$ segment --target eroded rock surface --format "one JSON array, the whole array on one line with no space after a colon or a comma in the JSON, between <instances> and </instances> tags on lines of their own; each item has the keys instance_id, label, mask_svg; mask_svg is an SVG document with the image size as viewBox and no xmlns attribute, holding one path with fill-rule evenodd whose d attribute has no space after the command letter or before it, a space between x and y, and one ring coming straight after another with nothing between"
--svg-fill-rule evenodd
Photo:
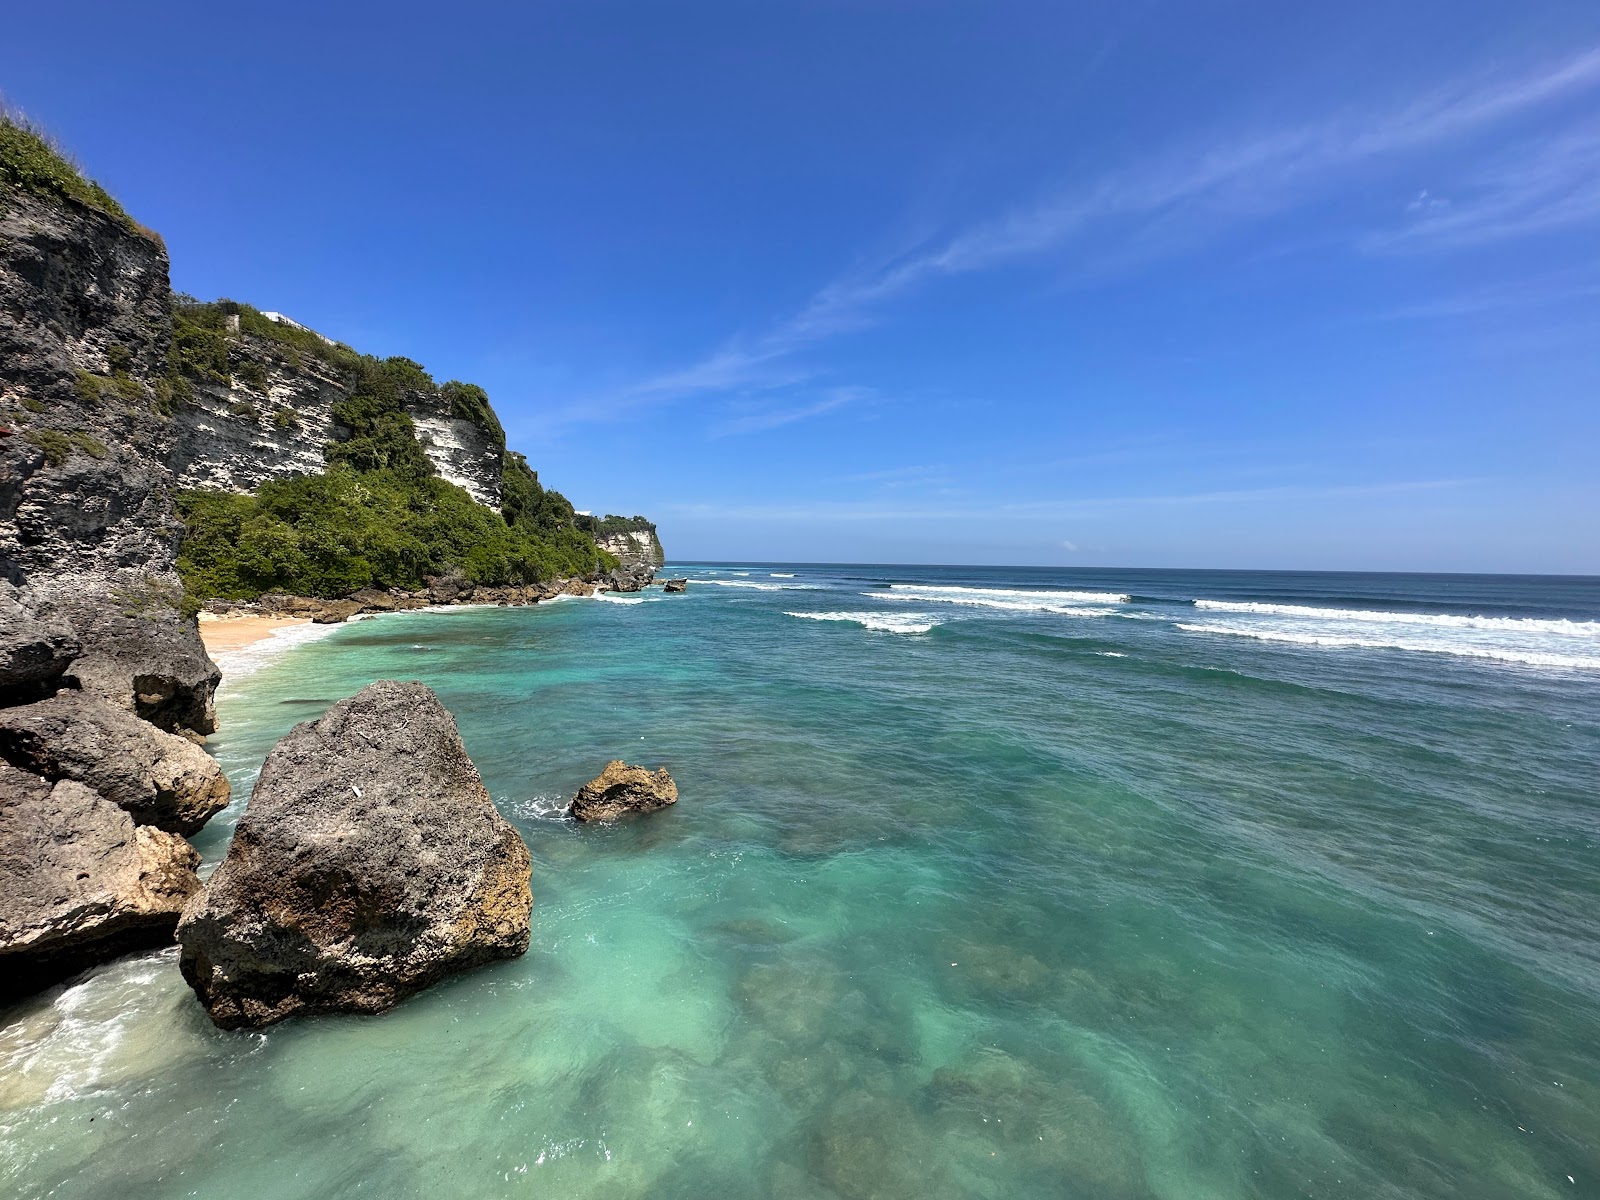
<instances>
[{"instance_id":1,"label":"eroded rock surface","mask_svg":"<svg viewBox=\"0 0 1600 1200\"><path fill-rule=\"evenodd\" d=\"M68 779L84 784L127 811L136 822L179 834L192 834L229 803L229 785L217 761L187 739L166 732L96 697L68 690L34 704L0 710L0 757L17 767L51 780Z\"/></svg>"},{"instance_id":2,"label":"eroded rock surface","mask_svg":"<svg viewBox=\"0 0 1600 1200\"><path fill-rule=\"evenodd\" d=\"M580 822L602 822L613 821L628 813L649 813L676 803L678 795L676 784L665 768L652 772L642 767L630 766L618 759L606 764L601 774L578 791L570 805L571 815Z\"/></svg>"},{"instance_id":3,"label":"eroded rock surface","mask_svg":"<svg viewBox=\"0 0 1600 1200\"><path fill-rule=\"evenodd\" d=\"M451 973L524 953L529 943L530 859L520 835L496 810L459 738L454 721L431 690L419 683L378 681L287 735L269 754L225 860L185 914L178 932L183 973L219 1027L260 1026L301 1012L380 1012Z\"/></svg>"},{"instance_id":4,"label":"eroded rock surface","mask_svg":"<svg viewBox=\"0 0 1600 1200\"><path fill-rule=\"evenodd\" d=\"M115 955L168 943L185 903L200 887L198 854L180 836L135 823L127 812L81 783L69 780L53 782L0 761L0 945L0 1000L22 996Z\"/></svg>"}]
</instances>

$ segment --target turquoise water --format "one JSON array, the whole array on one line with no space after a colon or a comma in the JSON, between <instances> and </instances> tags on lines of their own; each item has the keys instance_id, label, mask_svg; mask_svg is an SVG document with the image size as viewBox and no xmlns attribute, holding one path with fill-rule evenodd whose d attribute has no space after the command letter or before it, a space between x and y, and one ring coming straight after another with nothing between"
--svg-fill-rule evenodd
<instances>
[{"instance_id":1,"label":"turquoise water","mask_svg":"<svg viewBox=\"0 0 1600 1200\"><path fill-rule=\"evenodd\" d=\"M215 862L266 750L293 725L376 677L420 678L440 691L498 803L523 831L535 858L533 944L526 958L451 980L380 1018L301 1019L252 1035L213 1031L181 982L171 952L128 959L0 1017L0 1178L17 1197L181 1197L899 1198L1597 1197L1600 1186L1600 580L700 565L687 594L381 616L280 654L225 686L215 745L240 798L197 839ZM671 767L684 797L676 808L621 828L576 829L553 813L610 756Z\"/></svg>"}]
</instances>

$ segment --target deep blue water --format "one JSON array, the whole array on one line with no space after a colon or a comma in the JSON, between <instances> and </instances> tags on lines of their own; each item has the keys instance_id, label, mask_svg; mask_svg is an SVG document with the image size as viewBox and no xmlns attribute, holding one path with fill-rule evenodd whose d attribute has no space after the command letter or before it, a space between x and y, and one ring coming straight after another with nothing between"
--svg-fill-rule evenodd
<instances>
[{"instance_id":1,"label":"deep blue water","mask_svg":"<svg viewBox=\"0 0 1600 1200\"><path fill-rule=\"evenodd\" d=\"M790 1200L882 1198L1597 1197L1600 1183L1600 580L1528 577L691 564L689 593L385 616L231 665L213 748L234 781L237 803L196 840L214 862L272 741L375 677L420 678L440 691L500 806L522 828L535 857L534 945L526 958L452 980L383 1017L304 1020L243 1036L211 1030L166 953L127 960L9 1014L0 1030L0 1176L19 1197L754 1197ZM554 814L610 756L671 768L684 798L674 809L616 829L575 829Z\"/></svg>"}]
</instances>

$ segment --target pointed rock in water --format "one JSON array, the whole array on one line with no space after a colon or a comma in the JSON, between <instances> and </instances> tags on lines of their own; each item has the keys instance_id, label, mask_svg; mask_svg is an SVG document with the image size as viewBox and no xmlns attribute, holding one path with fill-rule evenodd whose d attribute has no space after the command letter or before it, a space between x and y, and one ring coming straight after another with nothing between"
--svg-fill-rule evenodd
<instances>
[{"instance_id":1,"label":"pointed rock in water","mask_svg":"<svg viewBox=\"0 0 1600 1200\"><path fill-rule=\"evenodd\" d=\"M53 782L0 761L0 945L0 1000L26 995L96 963L135 950L167 944L186 902L200 887L198 854L178 835L136 824L128 813L81 783L69 780Z\"/></svg>"},{"instance_id":2,"label":"pointed rock in water","mask_svg":"<svg viewBox=\"0 0 1600 1200\"><path fill-rule=\"evenodd\" d=\"M17 767L52 780L68 779L83 783L128 812L136 823L180 834L192 834L229 803L229 783L216 760L188 739L166 732L100 698L66 690L47 700L0 711L0 757Z\"/></svg>"},{"instance_id":3,"label":"pointed rock in water","mask_svg":"<svg viewBox=\"0 0 1600 1200\"><path fill-rule=\"evenodd\" d=\"M629 766L619 759L608 762L600 775L579 789L570 806L571 815L580 822L606 822L616 820L627 812L649 813L676 803L678 796L676 784L664 767L652 773L643 767Z\"/></svg>"},{"instance_id":4,"label":"pointed rock in water","mask_svg":"<svg viewBox=\"0 0 1600 1200\"><path fill-rule=\"evenodd\" d=\"M669 579L664 582L663 589L664 593L684 593L687 589L687 579Z\"/></svg>"},{"instance_id":5,"label":"pointed rock in water","mask_svg":"<svg viewBox=\"0 0 1600 1200\"><path fill-rule=\"evenodd\" d=\"M226 1028L262 1026L298 1013L380 1012L451 973L524 953L530 940L530 857L520 835L496 810L459 738L454 720L431 690L418 682L379 681L330 709L320 720L299 725L269 754L223 863L185 913L178 931L182 971L217 1025Z\"/></svg>"}]
</instances>

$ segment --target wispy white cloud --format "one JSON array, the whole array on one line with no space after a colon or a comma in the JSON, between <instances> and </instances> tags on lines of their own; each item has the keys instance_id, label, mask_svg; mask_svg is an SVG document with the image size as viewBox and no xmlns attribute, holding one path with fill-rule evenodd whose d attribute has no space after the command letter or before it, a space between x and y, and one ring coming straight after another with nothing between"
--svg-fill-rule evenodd
<instances>
[{"instance_id":1,"label":"wispy white cloud","mask_svg":"<svg viewBox=\"0 0 1600 1200\"><path fill-rule=\"evenodd\" d=\"M713 427L711 431L714 436L745 434L768 430L822 415L863 400L871 395L870 389L855 387L831 388L818 398L796 405L769 405L743 412Z\"/></svg>"},{"instance_id":2,"label":"wispy white cloud","mask_svg":"<svg viewBox=\"0 0 1600 1200\"><path fill-rule=\"evenodd\" d=\"M946 238L855 270L821 288L801 309L758 335L735 338L697 363L644 380L609 397L597 408L611 411L698 394L783 389L807 381L813 373L795 360L818 343L874 324L879 308L942 279L1001 268L1078 247L1125 264L1200 241L1218 229L1274 215L1383 158L1449 144L1545 106L1584 95L1600 86L1600 46L1558 62L1543 64L1517 75L1481 76L1452 83L1396 107L1338 114L1329 118L1159 156L1147 165L1107 175L1086 185L1075 182ZM1436 241L1479 239L1600 216L1600 174L1579 178L1596 153L1588 141L1579 139L1548 146L1531 179L1515 184L1511 163L1498 181L1485 180L1483 197L1465 208L1425 209L1410 236Z\"/></svg>"},{"instance_id":3,"label":"wispy white cloud","mask_svg":"<svg viewBox=\"0 0 1600 1200\"><path fill-rule=\"evenodd\" d=\"M1595 122L1516 148L1469 175L1448 199L1436 198L1421 206L1407 206L1414 219L1400 229L1375 236L1369 243L1374 249L1421 250L1470 245L1538 234L1600 220L1600 122Z\"/></svg>"},{"instance_id":4,"label":"wispy white cloud","mask_svg":"<svg viewBox=\"0 0 1600 1200\"><path fill-rule=\"evenodd\" d=\"M885 504L882 500L823 502L788 505L728 505L682 502L662 506L680 515L729 520L820 521L850 522L892 520L982 521L1067 518L1105 515L1119 510L1220 505L1310 503L1452 489L1483 481L1472 479L1432 479L1321 486L1296 485L1197 492L1095 496L983 505Z\"/></svg>"}]
</instances>

